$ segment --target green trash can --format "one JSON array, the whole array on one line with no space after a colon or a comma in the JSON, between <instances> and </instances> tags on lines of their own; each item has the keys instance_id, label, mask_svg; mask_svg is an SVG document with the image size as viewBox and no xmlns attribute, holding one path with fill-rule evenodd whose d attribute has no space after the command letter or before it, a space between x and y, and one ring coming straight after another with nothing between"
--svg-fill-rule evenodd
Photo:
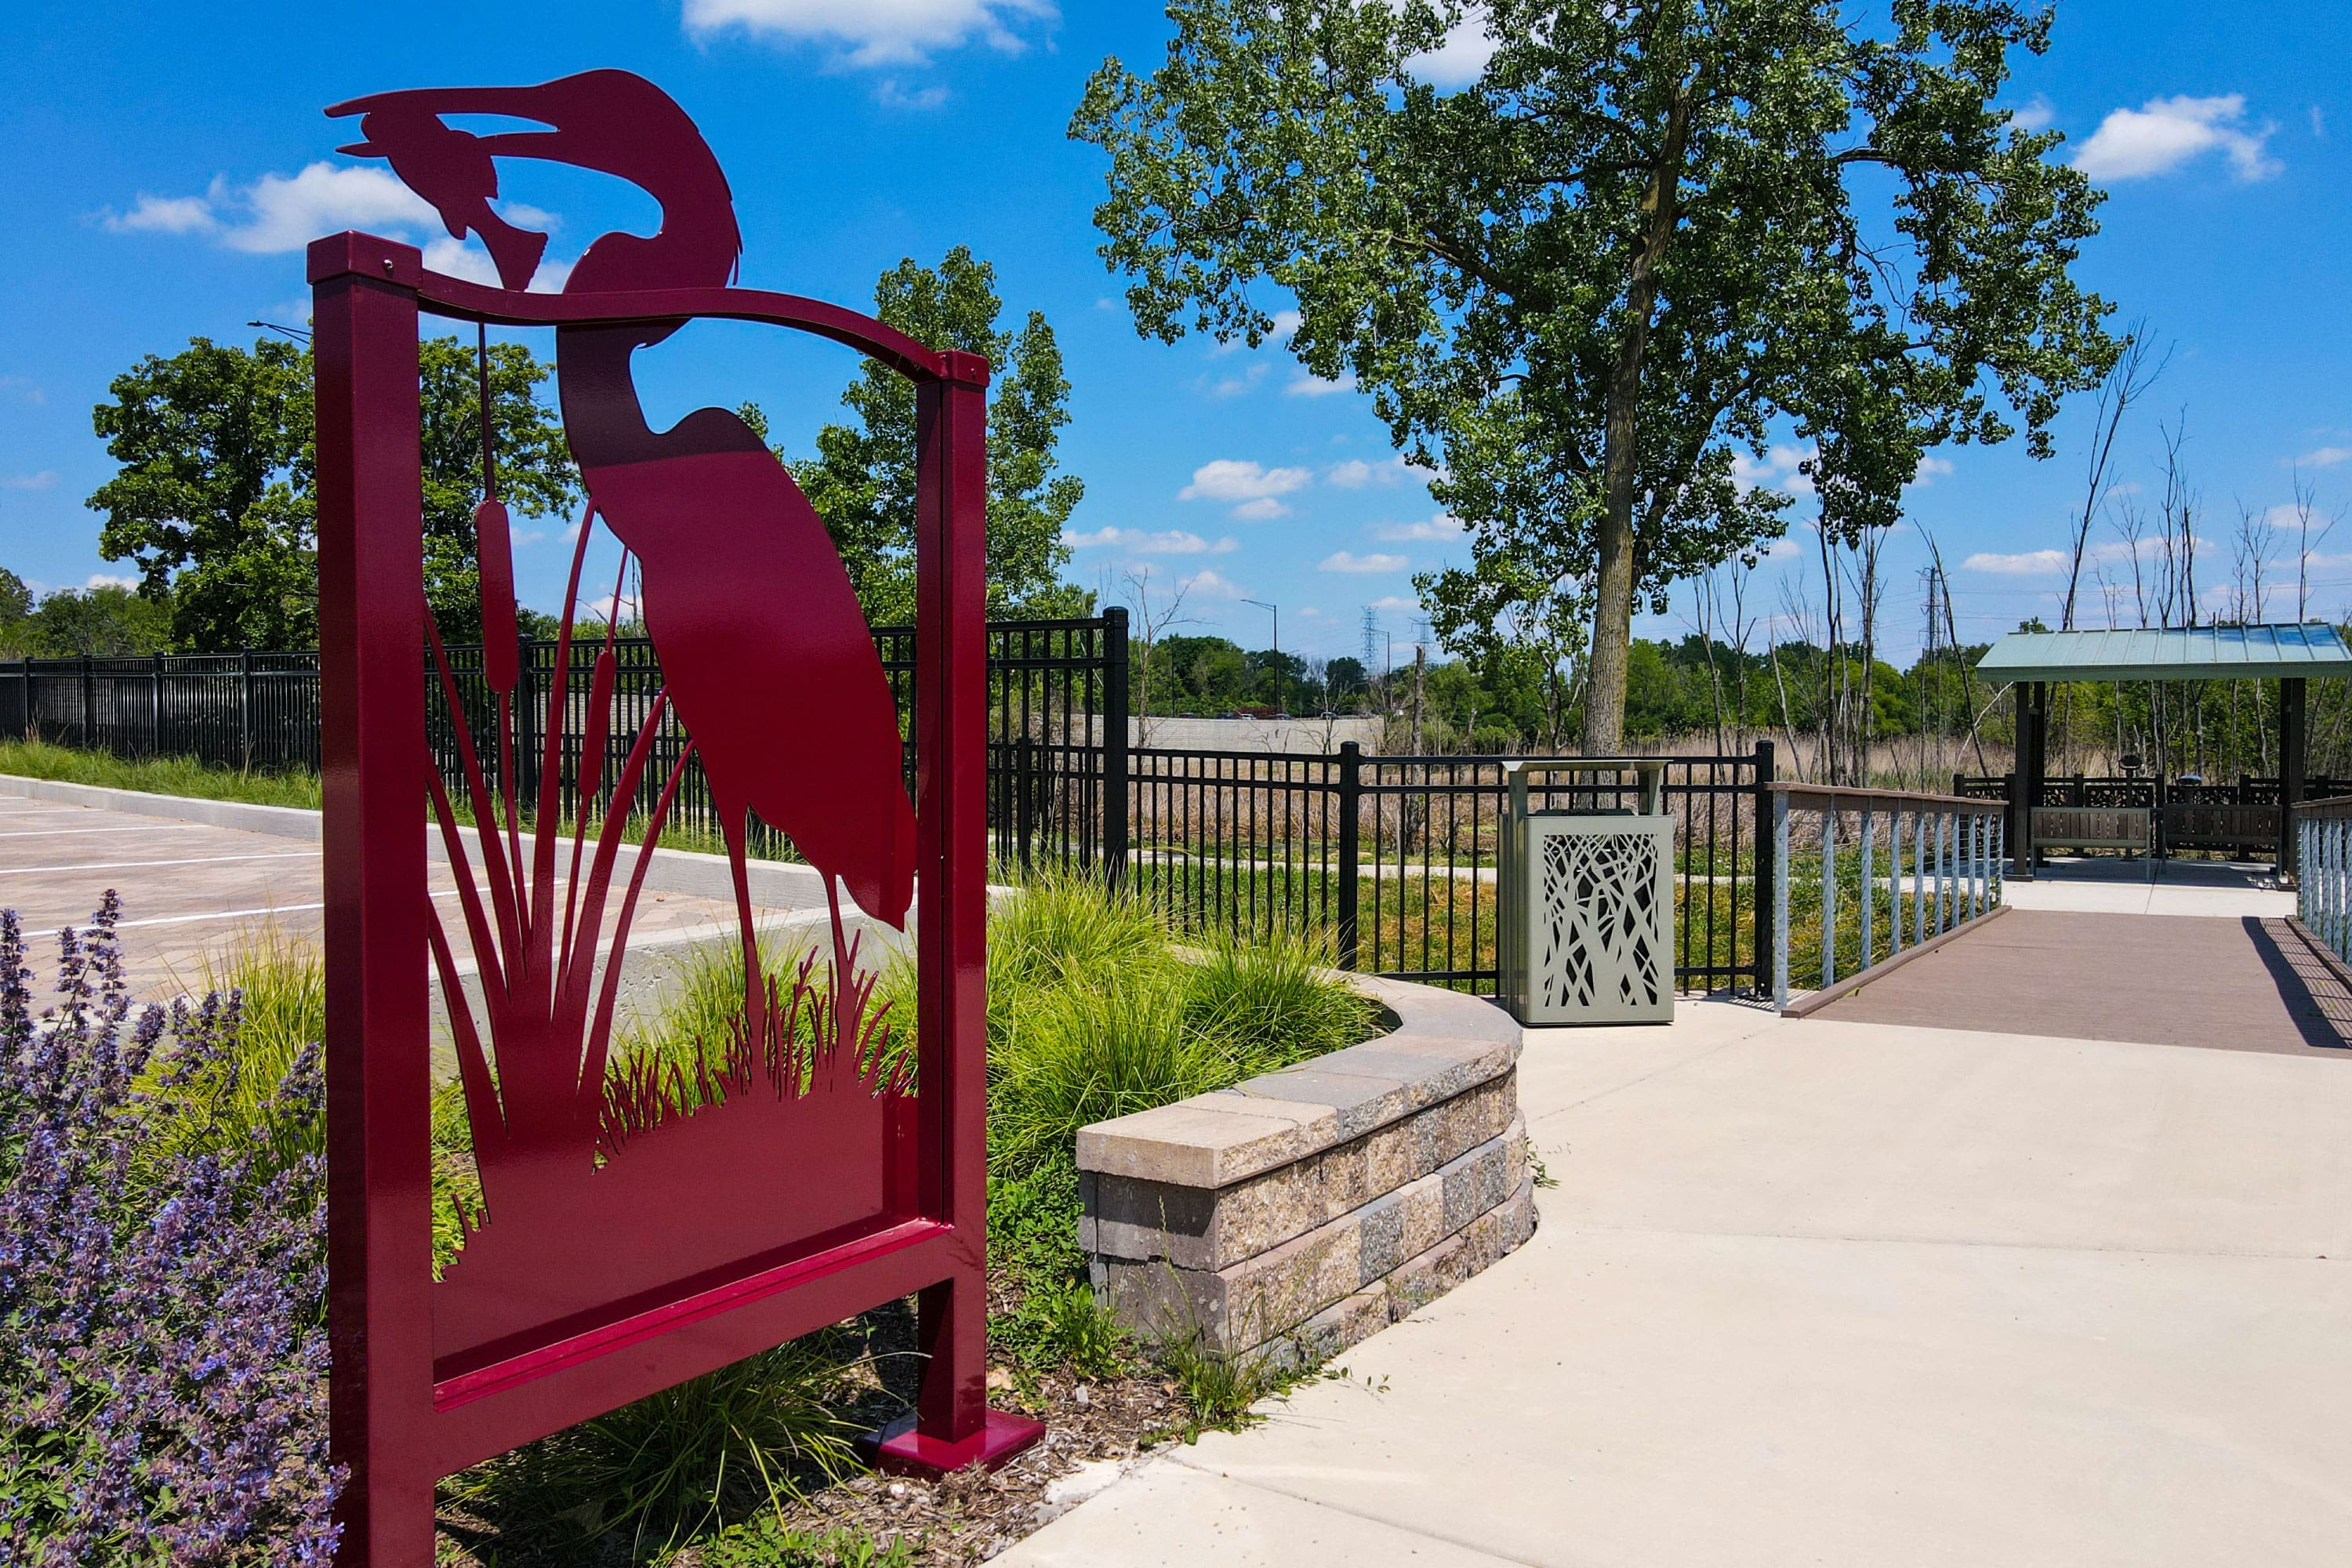
<instances>
[{"instance_id":1,"label":"green trash can","mask_svg":"<svg viewBox=\"0 0 2352 1568\"><path fill-rule=\"evenodd\" d=\"M1670 1023L1675 1005L1673 823L1663 804L1664 761L1658 759L1513 759L1503 763L1507 791L1498 836L1498 999L1525 1026ZM1620 795L1626 773L1636 774L1638 805L1632 810L1594 805L1559 809L1530 804L1531 784L1538 799L1553 792ZM1559 775L1586 775L1584 781L1549 782Z\"/></svg>"}]
</instances>

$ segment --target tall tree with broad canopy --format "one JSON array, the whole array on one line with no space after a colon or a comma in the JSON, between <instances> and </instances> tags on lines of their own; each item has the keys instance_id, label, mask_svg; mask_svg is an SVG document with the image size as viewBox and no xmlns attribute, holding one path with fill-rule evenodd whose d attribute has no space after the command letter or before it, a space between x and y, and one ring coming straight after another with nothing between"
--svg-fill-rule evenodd
<instances>
[{"instance_id":1,"label":"tall tree with broad canopy","mask_svg":"<svg viewBox=\"0 0 2352 1568\"><path fill-rule=\"evenodd\" d=\"M932 269L908 258L880 276L876 291L877 317L933 349L980 353L992 363L987 415L986 552L989 612L1042 616L1086 613L1091 598L1057 580L1069 553L1061 531L1085 489L1079 478L1058 471L1058 432L1069 422L1067 383L1055 337L1042 311L1029 311L1018 332L999 329L1003 308L992 266L958 245ZM870 622L907 624L915 620L916 399L914 386L895 372L868 361L842 396L856 424L824 426L817 435L817 458L793 465L796 478L834 539Z\"/></svg>"},{"instance_id":2,"label":"tall tree with broad canopy","mask_svg":"<svg viewBox=\"0 0 2352 1568\"><path fill-rule=\"evenodd\" d=\"M1517 595L1546 624L1563 593L1583 597L1591 621L1583 745L1595 754L1621 751L1632 615L1678 580L1780 534L1791 497L1739 482L1734 460L1784 428L1810 446L1823 527L1846 539L1891 521L1925 452L1939 444L2006 440L2020 419L2038 458L2063 394L2096 384L2116 350L2100 323L2108 308L2068 271L2103 195L2050 155L2062 138L2021 128L1996 104L2013 48L2046 49L2052 9L2019 0L1895 0L1881 13L1800 0L1492 0L1482 18L1495 50L1475 85L1444 93L1414 74L1465 11L1437 0L1172 0L1167 62L1148 79L1108 59L1091 79L1071 133L1109 153L1108 197L1096 216L1140 332L1172 342L1189 329L1259 343L1286 294L1300 313L1289 347L1308 370L1367 388L1398 446L1442 475L1432 489L1469 529L1475 569L1429 584L1439 619L1467 629Z\"/></svg>"},{"instance_id":3,"label":"tall tree with broad canopy","mask_svg":"<svg viewBox=\"0 0 2352 1568\"><path fill-rule=\"evenodd\" d=\"M317 640L312 365L308 349L267 337L247 350L198 337L175 356L149 355L110 383L114 401L96 405L92 420L120 468L87 502L105 516L99 544L105 559L135 561L147 595L170 605L173 642L186 651L310 647ZM472 642L481 636L473 509L483 494L476 349L452 337L420 342L426 595L446 641ZM560 426L537 395L549 373L524 344L497 343L488 348L488 374L500 495L517 518L544 516L572 505L580 491Z\"/></svg>"}]
</instances>

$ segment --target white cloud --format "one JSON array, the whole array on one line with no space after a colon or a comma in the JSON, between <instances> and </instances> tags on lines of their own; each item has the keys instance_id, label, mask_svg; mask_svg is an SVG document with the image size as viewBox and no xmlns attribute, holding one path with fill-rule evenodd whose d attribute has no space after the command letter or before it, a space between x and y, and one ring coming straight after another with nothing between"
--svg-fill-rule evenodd
<instances>
[{"instance_id":1,"label":"white cloud","mask_svg":"<svg viewBox=\"0 0 2352 1568\"><path fill-rule=\"evenodd\" d=\"M1318 397L1355 390L1357 383L1353 373L1346 373L1337 379L1322 378L1302 371L1292 378L1284 390L1288 396Z\"/></svg>"},{"instance_id":2,"label":"white cloud","mask_svg":"<svg viewBox=\"0 0 2352 1568\"><path fill-rule=\"evenodd\" d=\"M2033 575L2063 572L2068 568L2070 557L2066 552L2055 548L2014 553L1978 552L1969 555L1961 563L1962 570L2002 575Z\"/></svg>"},{"instance_id":3,"label":"white cloud","mask_svg":"<svg viewBox=\"0 0 2352 1568\"><path fill-rule=\"evenodd\" d=\"M2293 459L2294 466L2318 468L2334 467L2352 458L2352 447L2331 446L2322 447Z\"/></svg>"},{"instance_id":4,"label":"white cloud","mask_svg":"<svg viewBox=\"0 0 2352 1568\"><path fill-rule=\"evenodd\" d=\"M1950 459L1928 454L1920 458L1910 484L1910 488L1926 488L1937 479L1950 477L1956 472L1955 465Z\"/></svg>"},{"instance_id":5,"label":"white cloud","mask_svg":"<svg viewBox=\"0 0 2352 1568\"><path fill-rule=\"evenodd\" d=\"M47 489L58 483L59 477L56 470L45 469L31 474L10 477L0 480L0 488L14 490L35 490Z\"/></svg>"},{"instance_id":6,"label":"white cloud","mask_svg":"<svg viewBox=\"0 0 2352 1568\"><path fill-rule=\"evenodd\" d=\"M1212 597L1238 598L1244 595L1244 590L1213 569L1205 569L1179 580L1178 586L1184 591Z\"/></svg>"},{"instance_id":7,"label":"white cloud","mask_svg":"<svg viewBox=\"0 0 2352 1568\"><path fill-rule=\"evenodd\" d=\"M1165 554L1224 554L1239 549L1238 541L1227 535L1212 542L1201 535L1185 531L1150 531L1107 526L1089 533L1064 531L1061 542L1075 549L1123 547L1134 552Z\"/></svg>"},{"instance_id":8,"label":"white cloud","mask_svg":"<svg viewBox=\"0 0 2352 1568\"><path fill-rule=\"evenodd\" d=\"M1376 552L1360 556L1343 550L1330 554L1318 563L1318 571L1352 574L1372 574L1393 573L1406 570L1410 563L1405 555Z\"/></svg>"},{"instance_id":9,"label":"white cloud","mask_svg":"<svg viewBox=\"0 0 2352 1568\"><path fill-rule=\"evenodd\" d=\"M87 579L83 586L86 592L106 587L112 587L129 590L137 588L142 581L138 576L93 573Z\"/></svg>"},{"instance_id":10,"label":"white cloud","mask_svg":"<svg viewBox=\"0 0 2352 1568\"><path fill-rule=\"evenodd\" d=\"M1059 15L1049 0L686 0L682 19L688 33L702 37L737 27L749 36L794 42L827 42L843 48L845 64L865 66L923 63L935 52L958 47L975 38L1000 52L1020 52L1028 43L1013 27L1021 22L1055 22Z\"/></svg>"},{"instance_id":11,"label":"white cloud","mask_svg":"<svg viewBox=\"0 0 2352 1568\"><path fill-rule=\"evenodd\" d=\"M1441 89L1460 88L1476 81L1498 46L1488 33L1484 7L1473 6L1451 30L1438 48L1412 57L1405 62L1406 72L1412 79Z\"/></svg>"},{"instance_id":12,"label":"white cloud","mask_svg":"<svg viewBox=\"0 0 2352 1568\"><path fill-rule=\"evenodd\" d=\"M28 377L18 374L0 375L0 393L36 405L46 404L45 390Z\"/></svg>"},{"instance_id":13,"label":"white cloud","mask_svg":"<svg viewBox=\"0 0 2352 1568\"><path fill-rule=\"evenodd\" d=\"M102 219L105 227L113 232L152 232L180 234L208 230L216 224L208 201L199 196L161 197L143 192L139 195L131 211L123 214L106 213Z\"/></svg>"},{"instance_id":14,"label":"white cloud","mask_svg":"<svg viewBox=\"0 0 2352 1568\"><path fill-rule=\"evenodd\" d=\"M934 84L910 90L895 79L885 79L876 89L876 100L883 108L921 112L935 110L944 106L950 97L950 89L944 84Z\"/></svg>"},{"instance_id":15,"label":"white cloud","mask_svg":"<svg viewBox=\"0 0 2352 1568\"><path fill-rule=\"evenodd\" d=\"M221 240L234 249L269 255L300 250L320 236L347 229L444 232L437 213L387 170L373 166L338 166L322 161L309 164L293 176L268 174L242 192L230 195L224 181L215 181L209 199L216 211L225 205L244 209L242 220L222 227Z\"/></svg>"},{"instance_id":16,"label":"white cloud","mask_svg":"<svg viewBox=\"0 0 2352 1568\"><path fill-rule=\"evenodd\" d=\"M1313 481L1311 472L1304 468L1265 468L1254 460L1220 459L1204 464L1194 471L1191 483L1179 492L1178 500L1206 500L1237 503L1233 515L1245 521L1265 521L1288 514L1288 508L1276 498L1306 487Z\"/></svg>"},{"instance_id":17,"label":"white cloud","mask_svg":"<svg viewBox=\"0 0 2352 1568\"><path fill-rule=\"evenodd\" d=\"M1373 484L1393 484L1404 477L1407 466L1402 457L1392 457L1376 463L1358 458L1345 459L1330 466L1326 472L1327 481L1339 489L1360 489Z\"/></svg>"},{"instance_id":18,"label":"white cloud","mask_svg":"<svg viewBox=\"0 0 2352 1568\"><path fill-rule=\"evenodd\" d=\"M2046 97L2037 94L2033 99L2011 110L2011 125L2020 132L2035 132L2047 129L2054 121L2054 109Z\"/></svg>"},{"instance_id":19,"label":"white cloud","mask_svg":"<svg viewBox=\"0 0 2352 1568\"><path fill-rule=\"evenodd\" d=\"M2311 105L2308 110L2311 133L2315 140L2326 140L2327 136L2326 121L2325 111L2320 106Z\"/></svg>"},{"instance_id":20,"label":"white cloud","mask_svg":"<svg viewBox=\"0 0 2352 1568\"><path fill-rule=\"evenodd\" d=\"M1801 467L1818 458L1818 447L1811 443L1801 446L1785 444L1772 447L1759 458L1743 451L1734 454L1734 480L1751 489L1766 488L1801 496L1811 495L1815 489L1810 476L1801 471Z\"/></svg>"},{"instance_id":21,"label":"white cloud","mask_svg":"<svg viewBox=\"0 0 2352 1568\"><path fill-rule=\"evenodd\" d=\"M2110 181L2146 177L2168 173L2200 154L2217 149L2225 153L2235 177L2244 181L2264 180L2279 173L2282 165L2266 155L2265 143L2273 128L2244 129L2245 100L2242 93L2200 98L2182 96L2152 100L2139 110L2119 109L2109 113L2076 155L2075 166L2093 178Z\"/></svg>"},{"instance_id":22,"label":"white cloud","mask_svg":"<svg viewBox=\"0 0 2352 1568\"><path fill-rule=\"evenodd\" d=\"M1286 345L1301 323L1301 314L1294 309L1282 309L1273 313L1270 327L1259 345L1275 344ZM1245 339L1236 337L1219 342L1213 342L1206 351L1211 357L1221 357L1248 348Z\"/></svg>"},{"instance_id":23,"label":"white cloud","mask_svg":"<svg viewBox=\"0 0 2352 1568\"><path fill-rule=\"evenodd\" d=\"M436 212L383 167L335 164L320 160L290 175L268 174L243 188L216 178L204 196L158 197L142 193L129 214L103 214L102 222L110 231L207 235L232 249L252 254L283 254L300 250L321 236L353 228L421 242L427 268L494 287L499 285L495 268L478 240L449 237ZM499 204L500 215L521 227L548 231L561 225L556 216L523 203ZM550 258L543 259L531 283L539 292L560 289L572 263Z\"/></svg>"},{"instance_id":24,"label":"white cloud","mask_svg":"<svg viewBox=\"0 0 2352 1568\"><path fill-rule=\"evenodd\" d=\"M1370 602L1368 607L1376 612L1402 611L1408 610L1417 612L1421 607L1417 599L1396 595L1388 595Z\"/></svg>"},{"instance_id":25,"label":"white cloud","mask_svg":"<svg viewBox=\"0 0 2352 1568\"><path fill-rule=\"evenodd\" d=\"M526 547L544 541L548 536L544 531L537 530L527 531L510 522L509 527L510 545L514 547Z\"/></svg>"},{"instance_id":26,"label":"white cloud","mask_svg":"<svg viewBox=\"0 0 2352 1568\"><path fill-rule=\"evenodd\" d=\"M1247 365L1232 374L1219 377L1204 377L1194 384L1206 396L1221 399L1242 395L1255 388L1265 376L1268 367L1261 363Z\"/></svg>"},{"instance_id":27,"label":"white cloud","mask_svg":"<svg viewBox=\"0 0 2352 1568\"><path fill-rule=\"evenodd\" d=\"M1386 542L1447 542L1458 541L1467 532L1460 521L1450 514L1441 511L1426 519L1413 521L1373 524L1370 531L1374 538Z\"/></svg>"}]
</instances>

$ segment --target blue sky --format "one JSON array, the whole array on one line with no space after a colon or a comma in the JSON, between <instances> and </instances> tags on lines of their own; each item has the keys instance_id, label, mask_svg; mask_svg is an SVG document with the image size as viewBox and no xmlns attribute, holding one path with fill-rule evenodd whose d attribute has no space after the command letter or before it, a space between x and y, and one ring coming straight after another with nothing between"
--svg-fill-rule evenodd
<instances>
[{"instance_id":1,"label":"blue sky","mask_svg":"<svg viewBox=\"0 0 2352 1568\"><path fill-rule=\"evenodd\" d=\"M393 10L246 4L77 5L19 2L0 25L0 177L17 237L0 255L0 563L47 587L126 570L100 560L86 497L111 470L89 415L121 367L200 335L249 342L248 320L300 321L302 241L348 226L429 238L380 176L353 174L320 105L387 87L533 81L600 64L630 68L662 84L693 113L730 173L746 236L744 282L866 305L877 273L908 254L929 262L960 241L995 263L1009 309L1044 309L1060 334L1075 394L1065 461L1087 481L1070 575L1122 601L1129 572L1190 583L1189 626L1265 645L1268 616L1244 598L1279 604L1284 646L1326 656L1357 652L1366 606L1403 651L1416 632L1410 574L1467 553L1357 393L1311 383L1276 344L1256 353L1139 341L1095 253L1100 155L1063 134L1086 76L1108 53L1148 68L1167 35L1156 6L1020 0L703 0L498 6L425 1ZM2181 422L2217 562L2239 511L2286 506L2298 473L2327 516L2352 503L2352 311L2346 308L2352 100L2332 66L2352 47L2352 8L2330 3L2221 8L2179 0L2066 0L2049 56L2023 62L2010 101L2054 125L2113 194L2080 273L2175 348L2170 368L2120 443L2118 477L2154 492L2159 420ZM1888 553L1887 638L1916 643L1924 529L1950 563L1963 637L1985 638L2052 605L2050 559L2080 498L2088 406L2069 410L2054 461L2036 464L2021 446L1948 451L1923 476ZM786 445L804 452L852 369L845 350L715 325L680 334L646 372L654 402L672 412L758 399ZM591 177L511 170L506 195L552 214L558 262L611 226L643 226L649 210ZM552 608L565 558L560 521L523 526L517 563L523 598ZM2352 607L2352 521L2314 557L2315 615ZM1759 598L1770 611L1801 557L1767 564ZM1681 636L1686 595L1642 634ZM1785 474L1795 455L1784 447L1756 468ZM1435 73L1475 60L1469 39Z\"/></svg>"}]
</instances>

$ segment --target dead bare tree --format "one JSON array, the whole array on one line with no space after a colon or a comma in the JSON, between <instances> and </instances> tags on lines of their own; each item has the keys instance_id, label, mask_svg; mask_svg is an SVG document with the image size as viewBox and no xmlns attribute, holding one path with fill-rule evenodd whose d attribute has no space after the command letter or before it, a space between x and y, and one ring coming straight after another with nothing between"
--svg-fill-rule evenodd
<instances>
[{"instance_id":1,"label":"dead bare tree","mask_svg":"<svg viewBox=\"0 0 2352 1568\"><path fill-rule=\"evenodd\" d=\"M1154 649L1162 637L1174 626L1193 624L1197 618L1183 616L1181 612L1191 585L1180 579L1160 605L1154 605L1155 569L1149 563L1126 573L1123 579L1136 609L1130 621L1131 634L1141 643L1142 656L1135 680L1136 699L1134 709L1139 745L1150 746L1153 735L1150 704Z\"/></svg>"},{"instance_id":2,"label":"dead bare tree","mask_svg":"<svg viewBox=\"0 0 2352 1568\"><path fill-rule=\"evenodd\" d=\"M2077 594L2092 528L2110 492L2109 468L2118 432L2129 407L2152 388L2168 365L2174 348L2168 342L2160 353L2155 350L2148 322L2143 316L2131 322L2115 363L2095 395L2093 430L2083 504L2073 528L2068 585L2062 613L2061 630L2074 630Z\"/></svg>"}]
</instances>

